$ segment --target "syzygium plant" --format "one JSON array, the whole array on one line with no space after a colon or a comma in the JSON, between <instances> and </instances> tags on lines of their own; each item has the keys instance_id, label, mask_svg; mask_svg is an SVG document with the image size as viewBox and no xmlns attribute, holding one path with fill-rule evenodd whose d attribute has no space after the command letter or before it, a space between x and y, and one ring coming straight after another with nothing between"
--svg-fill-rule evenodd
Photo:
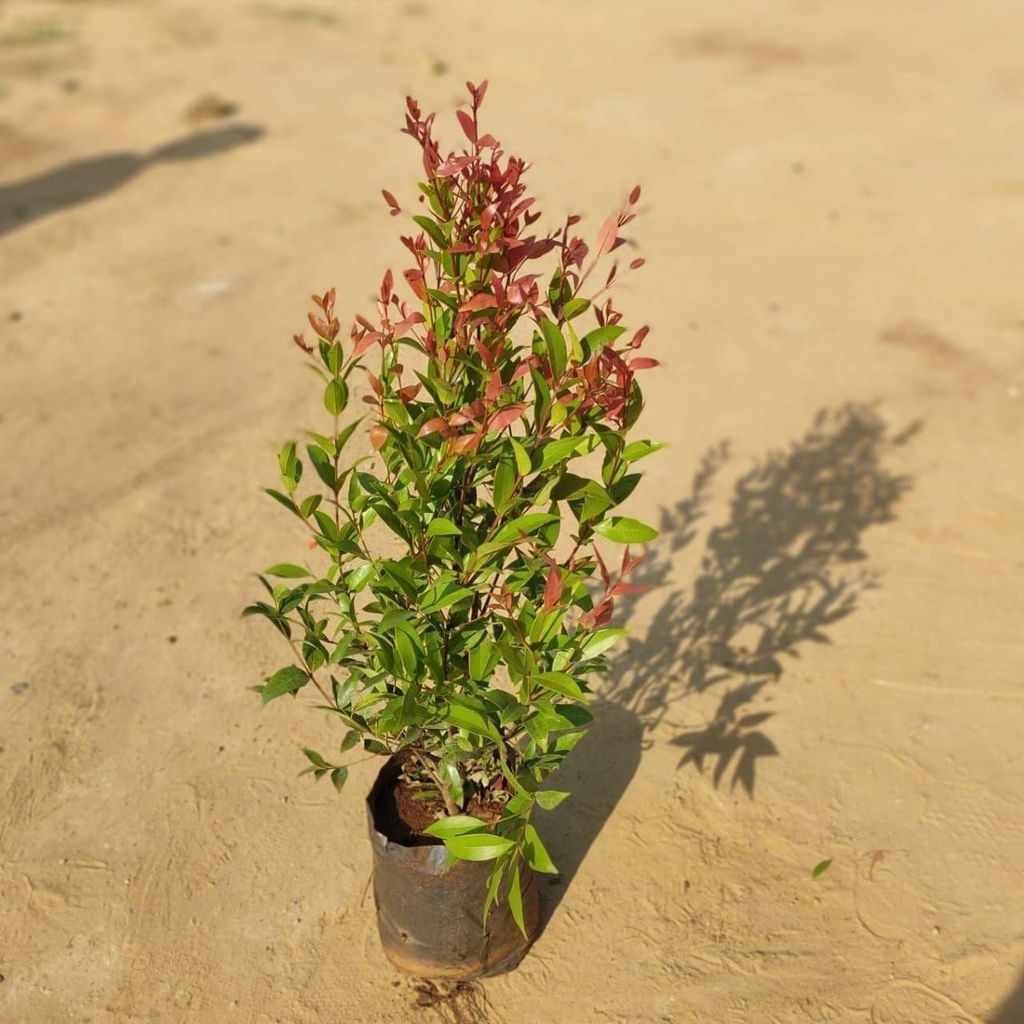
<instances>
[{"instance_id":1,"label":"syzygium plant","mask_svg":"<svg viewBox=\"0 0 1024 1024\"><path fill-rule=\"evenodd\" d=\"M290 643L294 659L257 687L264 702L303 691L346 728L339 754L357 747L382 756L404 751L404 778L422 795L440 797L447 812L430 829L457 859L495 861L484 912L503 893L522 928L521 862L541 871L556 871L530 820L534 807L553 808L568 794L539 787L580 740L589 722L587 675L606 668L605 654L625 630L609 627L616 596L641 589L623 580L638 561L627 545L652 539L655 529L614 512L640 482L634 464L661 446L650 440L626 441L644 406L636 373L657 363L638 354L648 328L628 332L608 293L619 271L620 230L633 219L640 188L604 222L590 245L575 233L577 215L555 230L543 230L523 178L528 166L482 130L477 116L488 84L469 85L470 104L455 112L467 143L460 152L443 154L433 134L434 119L409 98L404 130L421 148L423 177L412 233L401 238L411 257L402 296L389 269L382 278L374 316L357 315L346 339L335 311L335 289L313 297L312 338L293 337L321 379L329 424L303 446L290 441L279 452L281 487L267 492L308 528L317 553L308 565L276 564L259 577L267 595L244 612L267 617ZM342 757L306 749L309 771L342 787L348 773ZM364 417L348 417L352 379L365 381ZM357 430L367 431L373 453L348 457ZM624 546L612 574L596 542ZM473 797L492 820L464 813ZM382 191L393 216L403 214L393 194ZM610 265L595 287L595 266Z\"/></svg>"}]
</instances>

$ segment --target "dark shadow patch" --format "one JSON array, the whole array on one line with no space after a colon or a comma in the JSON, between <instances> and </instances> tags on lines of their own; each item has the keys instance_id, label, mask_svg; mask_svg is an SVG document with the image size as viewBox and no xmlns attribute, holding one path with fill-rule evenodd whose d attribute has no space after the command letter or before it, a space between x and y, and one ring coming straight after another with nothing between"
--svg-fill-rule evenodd
<instances>
[{"instance_id":1,"label":"dark shadow patch","mask_svg":"<svg viewBox=\"0 0 1024 1024\"><path fill-rule=\"evenodd\" d=\"M941 361L957 361L967 358L966 354L951 341L925 322L913 319L909 319L889 326L880 333L879 340L884 344L905 349L922 354Z\"/></svg>"},{"instance_id":2,"label":"dark shadow patch","mask_svg":"<svg viewBox=\"0 0 1024 1024\"><path fill-rule=\"evenodd\" d=\"M552 811L543 815L541 823L545 843L559 871L558 877L539 875L538 882L541 887L541 931L547 926L572 883L588 852L636 773L644 745L644 727L638 716L629 708L613 703L597 700L592 706L595 720L584 738L567 758L552 780L554 788L567 790L572 795Z\"/></svg>"},{"instance_id":3,"label":"dark shadow patch","mask_svg":"<svg viewBox=\"0 0 1024 1024\"><path fill-rule=\"evenodd\" d=\"M154 163L173 161L177 162L210 157L259 139L265 132L260 126L245 124L237 124L210 131L192 134L163 145L146 154L122 152L70 162L34 177L0 186L0 236L25 226L35 220L103 196L125 184Z\"/></svg>"},{"instance_id":4,"label":"dark shadow patch","mask_svg":"<svg viewBox=\"0 0 1024 1024\"><path fill-rule=\"evenodd\" d=\"M893 437L874 408L852 405L818 414L810 431L787 450L771 453L736 483L727 524L711 529L698 576L690 588L673 585L675 553L693 536L695 510L692 497L663 512L659 543L633 580L661 587L661 602L643 636L635 637L613 665L601 697L633 712L648 731L687 695L722 687L720 704L712 722L677 735L672 742L683 750L679 763L711 768L716 786L726 778L753 796L757 761L779 753L764 727L774 714L757 706L767 685L782 676L785 656L798 657L803 644L828 642L828 628L855 611L860 592L877 584L877 575L866 567L861 535L871 526L892 521L896 504L911 482L883 467L886 453L915 434L918 424ZM724 447L706 458L694 492L706 488L725 454Z\"/></svg>"},{"instance_id":5,"label":"dark shadow patch","mask_svg":"<svg viewBox=\"0 0 1024 1024\"><path fill-rule=\"evenodd\" d=\"M988 1024L1024 1024L1024 975L1023 973L1014 990L988 1020Z\"/></svg>"}]
</instances>

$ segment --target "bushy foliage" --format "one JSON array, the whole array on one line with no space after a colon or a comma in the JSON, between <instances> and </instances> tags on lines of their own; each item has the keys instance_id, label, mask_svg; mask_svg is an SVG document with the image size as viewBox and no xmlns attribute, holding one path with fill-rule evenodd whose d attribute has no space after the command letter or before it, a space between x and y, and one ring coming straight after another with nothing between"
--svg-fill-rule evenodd
<instances>
[{"instance_id":1,"label":"bushy foliage","mask_svg":"<svg viewBox=\"0 0 1024 1024\"><path fill-rule=\"evenodd\" d=\"M470 107L455 112L467 143L460 152L441 154L433 123L410 98L404 128L421 149L424 177L412 234L401 238L412 259L400 293L390 269L383 276L373 317L358 315L344 340L333 290L313 297L312 338L293 337L323 381L323 399L333 425L304 444L288 443L278 453L282 487L267 492L307 527L321 554L315 566L279 563L260 576L267 595L245 611L267 617L290 642L295 658L258 688L264 702L311 687L317 705L348 727L339 748L405 756L405 777L426 796L439 795L449 813L432 827L455 858L496 861L486 905L504 890L518 919L520 859L541 871L555 870L529 818L535 806L552 808L568 794L538 789L583 735L589 721L586 676L605 667L605 653L625 631L609 626L616 596L637 590L623 579L638 562L627 545L653 539L655 529L614 512L641 480L634 464L661 447L650 440L626 440L644 405L636 373L657 363L638 354L648 328L628 332L608 293L618 274L622 228L633 219L640 188L604 222L591 246L576 234L577 216L546 232L525 185L526 164L479 127L486 84L469 85ZM343 785L348 771L338 758L307 749L308 771ZM344 423L354 374L365 382L366 415ZM497 822L463 813L473 796L501 809ZM624 546L613 575L597 547L598 541ZM358 429L367 429L372 453L348 457ZM403 215L398 202L386 189L382 194L393 216ZM593 271L603 262L611 266L596 288Z\"/></svg>"}]
</instances>

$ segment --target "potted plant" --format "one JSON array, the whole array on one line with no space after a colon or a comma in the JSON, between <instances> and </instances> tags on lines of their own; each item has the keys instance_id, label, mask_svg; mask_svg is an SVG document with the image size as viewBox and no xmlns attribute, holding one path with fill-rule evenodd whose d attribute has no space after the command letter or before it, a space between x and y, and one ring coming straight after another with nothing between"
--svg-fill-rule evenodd
<instances>
[{"instance_id":1,"label":"potted plant","mask_svg":"<svg viewBox=\"0 0 1024 1024\"><path fill-rule=\"evenodd\" d=\"M537 929L536 873L557 871L531 819L535 808L552 809L568 794L541 786L583 736L589 721L586 676L605 667L605 654L625 630L608 626L616 596L640 589L624 581L638 561L628 546L655 537L652 527L614 512L641 480L634 464L661 446L649 440L626 440L644 405L635 373L657 363L638 354L648 328L629 333L607 293L618 273L619 231L633 218L640 188L604 223L591 246L575 234L576 215L555 231L540 232L520 159L506 154L477 121L487 85L469 85L470 107L455 112L468 144L444 156L433 134L433 121L409 98L404 130L421 148L424 175L412 234L401 238L411 257L402 298L390 269L383 276L374 317L357 316L346 339L335 311L335 290L313 297L312 338L293 337L321 379L329 427L309 434L303 457L293 441L279 451L281 487L267 492L309 530L316 564L274 564L259 578L267 594L244 612L267 617L291 645L293 660L257 686L264 704L286 695L308 697L345 729L336 754L306 749L307 771L342 788L348 775L344 756L357 748L388 758L368 799L378 919L384 950L400 968L420 975L466 978L505 970L519 962ZM624 547L613 575L596 541ZM356 379L364 415L348 417ZM601 262L611 265L598 287L586 290ZM402 210L386 189L382 194L394 216ZM358 443L356 431L368 431L370 450Z\"/></svg>"}]
</instances>

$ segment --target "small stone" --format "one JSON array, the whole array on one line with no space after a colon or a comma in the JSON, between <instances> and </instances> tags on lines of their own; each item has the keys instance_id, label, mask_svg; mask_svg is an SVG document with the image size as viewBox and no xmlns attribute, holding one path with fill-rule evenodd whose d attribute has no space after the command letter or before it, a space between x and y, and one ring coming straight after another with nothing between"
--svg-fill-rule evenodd
<instances>
[{"instance_id":1,"label":"small stone","mask_svg":"<svg viewBox=\"0 0 1024 1024\"><path fill-rule=\"evenodd\" d=\"M11 685L10 689L14 694L19 695L27 690L30 685L28 681L20 681Z\"/></svg>"},{"instance_id":2,"label":"small stone","mask_svg":"<svg viewBox=\"0 0 1024 1024\"><path fill-rule=\"evenodd\" d=\"M15 310L10 313L8 318L10 322L16 323L21 321L23 317L22 312Z\"/></svg>"},{"instance_id":3,"label":"small stone","mask_svg":"<svg viewBox=\"0 0 1024 1024\"><path fill-rule=\"evenodd\" d=\"M168 643L172 644L176 643L178 639L176 635L169 635L167 638Z\"/></svg>"}]
</instances>

